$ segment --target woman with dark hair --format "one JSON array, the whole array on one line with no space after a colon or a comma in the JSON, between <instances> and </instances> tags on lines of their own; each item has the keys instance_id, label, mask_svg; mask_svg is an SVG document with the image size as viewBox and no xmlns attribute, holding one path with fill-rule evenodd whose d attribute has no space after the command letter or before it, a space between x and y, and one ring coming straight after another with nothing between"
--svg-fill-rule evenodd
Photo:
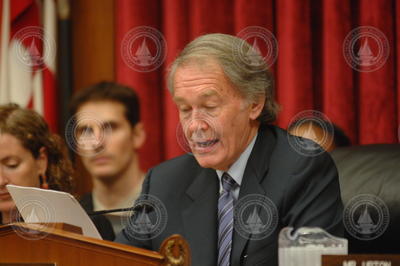
<instances>
[{"instance_id":1,"label":"woman with dark hair","mask_svg":"<svg viewBox=\"0 0 400 266\"><path fill-rule=\"evenodd\" d=\"M0 105L0 224L13 222L10 213L16 207L6 188L7 184L36 187L71 192L72 188L72 167L70 161L67 156L66 149L61 138L51 133L48 126L42 117L34 111L22 108L15 104Z\"/></svg>"}]
</instances>

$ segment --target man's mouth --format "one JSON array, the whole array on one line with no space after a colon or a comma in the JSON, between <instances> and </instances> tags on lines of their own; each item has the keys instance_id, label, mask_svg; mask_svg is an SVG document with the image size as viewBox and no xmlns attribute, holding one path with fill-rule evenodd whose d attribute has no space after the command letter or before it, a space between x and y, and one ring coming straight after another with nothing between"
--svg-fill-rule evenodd
<instances>
[{"instance_id":1,"label":"man's mouth","mask_svg":"<svg viewBox=\"0 0 400 266\"><path fill-rule=\"evenodd\" d=\"M210 140L201 142L197 141L199 142L195 142L197 146L198 145L200 147L207 147L211 146L219 141L218 139L213 139L215 140Z\"/></svg>"},{"instance_id":2,"label":"man's mouth","mask_svg":"<svg viewBox=\"0 0 400 266\"><path fill-rule=\"evenodd\" d=\"M212 151L217 143L219 142L219 139L211 139L213 140L197 141L192 141L191 144L192 151L196 153L207 153Z\"/></svg>"}]
</instances>

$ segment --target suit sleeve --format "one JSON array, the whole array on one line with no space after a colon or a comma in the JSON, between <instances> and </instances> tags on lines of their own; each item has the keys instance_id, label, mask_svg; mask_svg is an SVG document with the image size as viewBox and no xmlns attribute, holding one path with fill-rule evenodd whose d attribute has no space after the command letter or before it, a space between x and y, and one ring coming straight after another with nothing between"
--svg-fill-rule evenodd
<instances>
[{"instance_id":1,"label":"suit sleeve","mask_svg":"<svg viewBox=\"0 0 400 266\"><path fill-rule=\"evenodd\" d=\"M283 220L284 224L292 226L296 229L303 226L314 227L320 227L335 236L342 237L344 232L342 220L343 206L341 199L340 189L338 175L336 167L329 154L325 153L315 156L299 156L292 172L290 183L285 194Z\"/></svg>"},{"instance_id":2,"label":"suit sleeve","mask_svg":"<svg viewBox=\"0 0 400 266\"><path fill-rule=\"evenodd\" d=\"M152 250L152 244L151 240L142 240L134 238L129 232L129 223L116 237L114 241L120 243L141 248ZM148 194L150 190L151 168L147 174L142 186L142 190L141 195ZM133 214L132 216L130 219L133 219Z\"/></svg>"}]
</instances>

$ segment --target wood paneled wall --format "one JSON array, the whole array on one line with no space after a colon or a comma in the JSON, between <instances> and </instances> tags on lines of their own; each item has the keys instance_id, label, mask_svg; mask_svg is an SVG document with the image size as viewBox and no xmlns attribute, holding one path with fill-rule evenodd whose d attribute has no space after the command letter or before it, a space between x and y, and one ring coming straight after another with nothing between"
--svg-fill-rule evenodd
<instances>
[{"instance_id":1,"label":"wood paneled wall","mask_svg":"<svg viewBox=\"0 0 400 266\"><path fill-rule=\"evenodd\" d=\"M100 81L107 80L114 81L114 0L71 0L72 41L73 49L73 87L74 92ZM77 159L76 175L77 193L81 195L91 190L91 181L89 175L82 165L81 161Z\"/></svg>"}]
</instances>

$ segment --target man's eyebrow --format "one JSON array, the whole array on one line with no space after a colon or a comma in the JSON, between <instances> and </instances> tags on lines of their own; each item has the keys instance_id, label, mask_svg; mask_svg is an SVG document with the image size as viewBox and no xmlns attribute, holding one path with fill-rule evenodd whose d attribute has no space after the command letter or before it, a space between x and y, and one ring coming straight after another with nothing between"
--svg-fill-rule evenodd
<instances>
[{"instance_id":1,"label":"man's eyebrow","mask_svg":"<svg viewBox=\"0 0 400 266\"><path fill-rule=\"evenodd\" d=\"M206 90L206 91L201 93L199 97L202 98L209 98L213 96L219 96L219 93L217 91L213 89L208 89L210 90ZM185 102L185 99L181 97L177 96L179 97L174 96L173 99L176 103L180 103Z\"/></svg>"},{"instance_id":2,"label":"man's eyebrow","mask_svg":"<svg viewBox=\"0 0 400 266\"><path fill-rule=\"evenodd\" d=\"M98 126L110 125L112 126L117 124L118 123L114 120L98 120L100 121L96 121L96 123L81 123L77 125L78 130L79 129L84 128L90 127L88 128L95 126L95 127Z\"/></svg>"},{"instance_id":3,"label":"man's eyebrow","mask_svg":"<svg viewBox=\"0 0 400 266\"><path fill-rule=\"evenodd\" d=\"M199 96L202 98L208 98L214 96L219 96L219 93L216 92L218 91L211 89L209 90L208 90L204 92Z\"/></svg>"},{"instance_id":4,"label":"man's eyebrow","mask_svg":"<svg viewBox=\"0 0 400 266\"><path fill-rule=\"evenodd\" d=\"M173 99L173 101L177 103L182 103L186 101L181 97L178 97L174 96Z\"/></svg>"}]
</instances>

